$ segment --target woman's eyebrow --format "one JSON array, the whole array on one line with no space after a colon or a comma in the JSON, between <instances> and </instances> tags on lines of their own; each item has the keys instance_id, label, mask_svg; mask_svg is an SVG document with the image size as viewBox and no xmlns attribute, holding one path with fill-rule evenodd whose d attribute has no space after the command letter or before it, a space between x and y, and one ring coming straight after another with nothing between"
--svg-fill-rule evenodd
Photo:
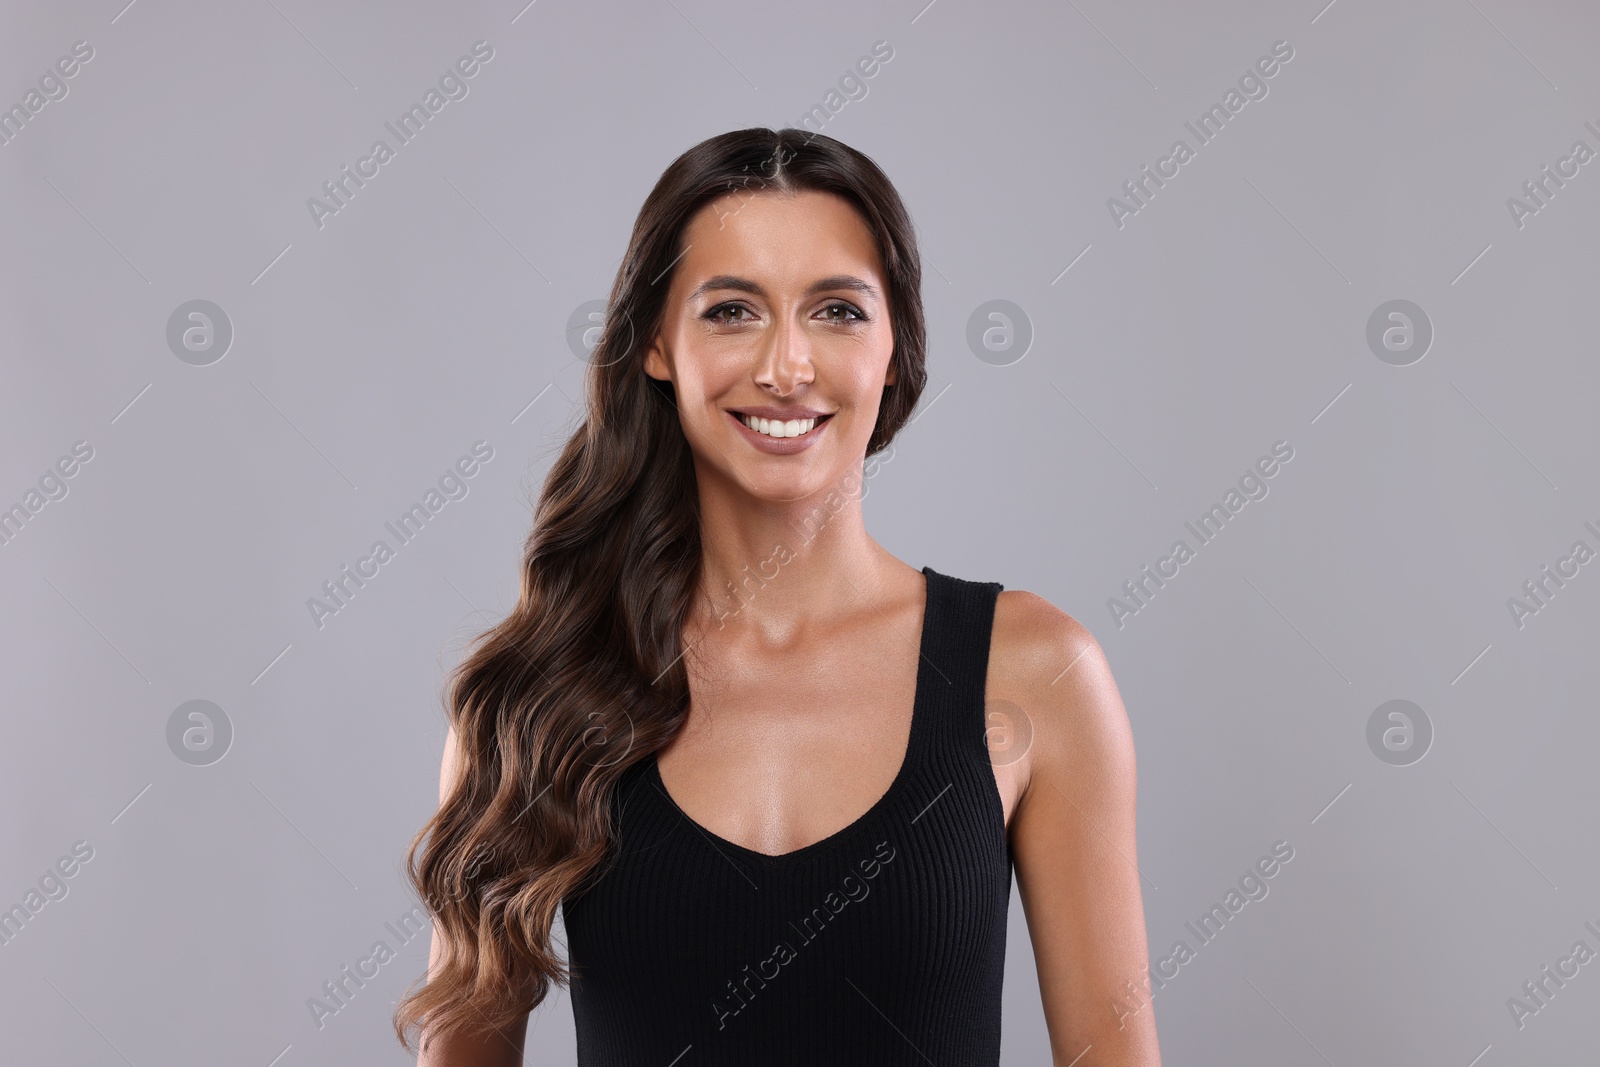
<instances>
[{"instance_id":1,"label":"woman's eyebrow","mask_svg":"<svg viewBox=\"0 0 1600 1067\"><path fill-rule=\"evenodd\" d=\"M767 294L764 288L755 281L731 275L718 275L708 279L695 288L686 299L692 301L708 291L717 290L737 290L765 298ZM856 291L875 299L881 296L876 287L857 277L846 275L837 275L819 279L808 287L804 295L809 296L825 291L842 289Z\"/></svg>"}]
</instances>

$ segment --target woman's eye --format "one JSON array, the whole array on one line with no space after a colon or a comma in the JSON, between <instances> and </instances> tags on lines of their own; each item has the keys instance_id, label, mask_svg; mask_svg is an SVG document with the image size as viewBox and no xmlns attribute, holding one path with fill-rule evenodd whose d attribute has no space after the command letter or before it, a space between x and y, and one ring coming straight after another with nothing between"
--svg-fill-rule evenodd
<instances>
[{"instance_id":1,"label":"woman's eye","mask_svg":"<svg viewBox=\"0 0 1600 1067\"><path fill-rule=\"evenodd\" d=\"M738 319L728 319L721 317L726 313L746 312L749 310L740 304L723 304L711 309L706 313L705 317L715 322L724 323L738 321L743 321Z\"/></svg>"},{"instance_id":2,"label":"woman's eye","mask_svg":"<svg viewBox=\"0 0 1600 1067\"><path fill-rule=\"evenodd\" d=\"M824 309L825 315L833 321L866 321L866 316L860 309L846 302L839 301L827 305ZM849 318L836 316L832 314L835 310L854 316L853 320Z\"/></svg>"}]
</instances>

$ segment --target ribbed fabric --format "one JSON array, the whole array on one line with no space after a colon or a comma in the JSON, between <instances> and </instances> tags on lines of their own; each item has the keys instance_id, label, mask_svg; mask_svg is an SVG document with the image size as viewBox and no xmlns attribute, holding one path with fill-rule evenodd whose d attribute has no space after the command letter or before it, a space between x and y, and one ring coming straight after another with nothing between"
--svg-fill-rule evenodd
<instances>
[{"instance_id":1,"label":"ribbed fabric","mask_svg":"<svg viewBox=\"0 0 1600 1067\"><path fill-rule=\"evenodd\" d=\"M927 595L908 752L889 790L857 821L826 839L780 856L769 856L721 839L689 819L664 791L654 757L629 768L612 796L619 836L604 874L584 893L563 904L579 1067L690 1067L846 1064L993 1067L999 1063L1003 969L1012 866L1002 807L985 740L985 681L998 583L967 582L924 567Z\"/></svg>"}]
</instances>

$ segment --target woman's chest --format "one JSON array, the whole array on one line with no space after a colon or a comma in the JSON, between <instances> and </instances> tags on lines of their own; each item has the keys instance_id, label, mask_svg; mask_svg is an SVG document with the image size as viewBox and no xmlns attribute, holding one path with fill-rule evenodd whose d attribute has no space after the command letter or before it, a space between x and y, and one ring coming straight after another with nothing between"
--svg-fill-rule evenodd
<instances>
[{"instance_id":1,"label":"woman's chest","mask_svg":"<svg viewBox=\"0 0 1600 1067\"><path fill-rule=\"evenodd\" d=\"M1005 926L1012 874L1011 858L992 788L971 763L943 767L931 760L847 829L785 855L766 856L715 838L683 816L648 774L641 774L618 808L616 848L604 873L566 914L572 956L614 977L625 971L644 984L681 976L685 959L722 961L713 974L770 956L777 948L843 963L877 951L911 951L940 968L961 969L985 954Z\"/></svg>"}]
</instances>

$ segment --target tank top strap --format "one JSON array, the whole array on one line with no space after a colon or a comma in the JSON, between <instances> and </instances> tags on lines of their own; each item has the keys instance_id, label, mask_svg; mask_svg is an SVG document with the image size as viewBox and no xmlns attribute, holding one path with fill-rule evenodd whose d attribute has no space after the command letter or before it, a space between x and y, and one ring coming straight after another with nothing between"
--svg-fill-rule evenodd
<instances>
[{"instance_id":1,"label":"tank top strap","mask_svg":"<svg viewBox=\"0 0 1600 1067\"><path fill-rule=\"evenodd\" d=\"M925 566L922 570L929 583L925 622L924 662L920 663L916 711L927 740L933 743L922 752L953 751L981 755L987 767L986 720L986 680L995 610L1002 583L965 580L947 575Z\"/></svg>"}]
</instances>

